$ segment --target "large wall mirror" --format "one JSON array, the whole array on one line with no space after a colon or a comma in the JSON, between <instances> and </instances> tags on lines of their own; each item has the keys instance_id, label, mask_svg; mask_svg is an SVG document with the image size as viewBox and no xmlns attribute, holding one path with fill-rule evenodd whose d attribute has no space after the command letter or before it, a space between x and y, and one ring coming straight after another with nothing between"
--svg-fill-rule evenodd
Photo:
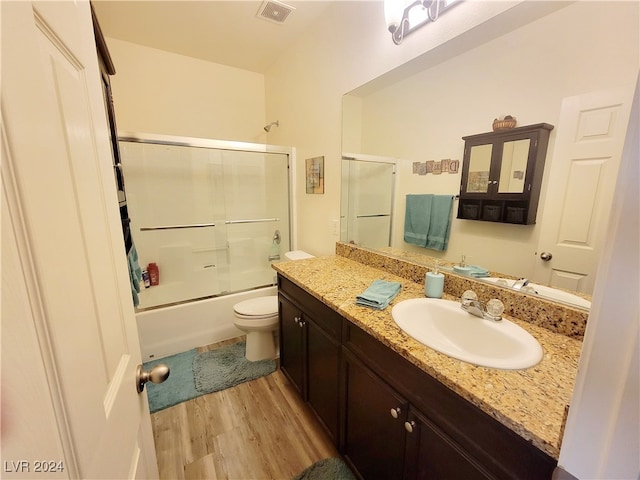
<instances>
[{"instance_id":1,"label":"large wall mirror","mask_svg":"<svg viewBox=\"0 0 640 480\"><path fill-rule=\"evenodd\" d=\"M600 248L605 240L609 213L615 192L618 164L629 116L629 108L638 71L637 7L623 2L575 2L498 37L462 47L437 49L343 96L343 151L347 157L383 158L395 164L394 186L379 192L385 200L374 201L378 187L368 187L366 204L390 204L389 234L380 237L378 225L369 229L379 234L371 243L364 234L355 238L346 220L355 216L352 190L366 184L343 176L341 240L431 264L436 259L456 265L464 255L466 262L511 277L524 277L541 287L539 293L546 296L544 285L578 293L575 304L587 308L590 303L579 300L592 294ZM551 133L536 225L495 224L455 218L455 199L448 248L443 253L410 245L403 240L405 195L425 193L455 195L460 191L461 171L416 172L415 163L446 160L462 160L465 146L461 137L491 131L493 118L509 114L517 118L518 126L543 122L557 126ZM526 171L528 140L513 142L506 153L505 180L499 184L507 192L522 192L523 184L514 172ZM473 151L473 169L479 178L488 170L491 148ZM455 21L456 11L451 11L447 21ZM573 296L559 299L573 304ZM455 55L443 55L444 51L457 50ZM607 153L599 149L607 140ZM590 156L597 145L598 155ZM486 188L480 180L477 189Z\"/></svg>"}]
</instances>

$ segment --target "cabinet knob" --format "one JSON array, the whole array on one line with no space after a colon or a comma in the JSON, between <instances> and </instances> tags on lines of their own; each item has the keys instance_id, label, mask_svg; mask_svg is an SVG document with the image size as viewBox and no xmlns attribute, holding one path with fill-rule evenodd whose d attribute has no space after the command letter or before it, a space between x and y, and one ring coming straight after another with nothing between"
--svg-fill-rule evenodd
<instances>
[{"instance_id":1,"label":"cabinet knob","mask_svg":"<svg viewBox=\"0 0 640 480\"><path fill-rule=\"evenodd\" d=\"M394 407L396 408L391 408L390 411L391 416L396 419L398 418L400 413L401 413L401 409L398 407Z\"/></svg>"},{"instance_id":2,"label":"cabinet knob","mask_svg":"<svg viewBox=\"0 0 640 480\"><path fill-rule=\"evenodd\" d=\"M414 420L409 422L405 422L404 425L407 432L412 433L416 425Z\"/></svg>"},{"instance_id":3,"label":"cabinet knob","mask_svg":"<svg viewBox=\"0 0 640 480\"><path fill-rule=\"evenodd\" d=\"M294 316L294 322L297 324L299 324L301 320L301 317L296 316L295 318Z\"/></svg>"},{"instance_id":4,"label":"cabinet knob","mask_svg":"<svg viewBox=\"0 0 640 480\"><path fill-rule=\"evenodd\" d=\"M298 325L301 327L299 328L303 328L306 324L306 322L301 320L299 320Z\"/></svg>"}]
</instances>

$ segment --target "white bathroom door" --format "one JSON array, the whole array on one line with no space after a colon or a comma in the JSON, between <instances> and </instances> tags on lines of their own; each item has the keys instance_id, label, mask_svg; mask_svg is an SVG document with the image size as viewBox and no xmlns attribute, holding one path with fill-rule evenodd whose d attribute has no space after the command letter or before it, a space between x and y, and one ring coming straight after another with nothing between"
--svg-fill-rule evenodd
<instances>
[{"instance_id":1,"label":"white bathroom door","mask_svg":"<svg viewBox=\"0 0 640 480\"><path fill-rule=\"evenodd\" d=\"M146 395L136 393L135 370L141 359L119 215L106 116L101 89L89 2L2 2L1 6L2 86L2 139L3 241L2 246L3 266L11 267L12 279L2 271L2 335L3 353L2 417L3 477L130 478L153 478L158 476ZM15 345L34 349L36 354L25 357ZM36 425L30 415L42 420ZM43 408L29 411L31 405Z\"/></svg>"},{"instance_id":2,"label":"white bathroom door","mask_svg":"<svg viewBox=\"0 0 640 480\"><path fill-rule=\"evenodd\" d=\"M565 98L562 107L551 164L548 174L549 178L543 212L534 276L536 282L584 293L592 293L598 262L607 234L606 230L608 223L621 155L628 124L633 93L633 84L629 87ZM551 259L546 261L540 255L551 253Z\"/></svg>"}]
</instances>

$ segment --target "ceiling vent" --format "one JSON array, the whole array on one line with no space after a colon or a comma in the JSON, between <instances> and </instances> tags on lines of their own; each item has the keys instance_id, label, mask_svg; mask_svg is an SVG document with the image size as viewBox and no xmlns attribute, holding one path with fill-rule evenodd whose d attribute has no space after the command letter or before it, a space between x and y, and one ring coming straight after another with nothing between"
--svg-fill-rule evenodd
<instances>
[{"instance_id":1,"label":"ceiling vent","mask_svg":"<svg viewBox=\"0 0 640 480\"><path fill-rule=\"evenodd\" d=\"M260 18L281 24L285 21L289 14L295 10L295 7L286 4L277 0L265 0L260 7L257 16Z\"/></svg>"}]
</instances>

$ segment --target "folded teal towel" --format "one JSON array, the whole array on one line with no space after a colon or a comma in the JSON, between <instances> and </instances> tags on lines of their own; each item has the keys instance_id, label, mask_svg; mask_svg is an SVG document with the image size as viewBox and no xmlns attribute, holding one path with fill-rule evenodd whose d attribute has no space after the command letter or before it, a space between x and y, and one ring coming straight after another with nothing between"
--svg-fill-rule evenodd
<instances>
[{"instance_id":1,"label":"folded teal towel","mask_svg":"<svg viewBox=\"0 0 640 480\"><path fill-rule=\"evenodd\" d=\"M402 286L399 282L392 282L376 279L372 283L364 292L356 297L356 304L381 310L387 307L393 298L395 298L401 290Z\"/></svg>"},{"instance_id":2,"label":"folded teal towel","mask_svg":"<svg viewBox=\"0 0 640 480\"><path fill-rule=\"evenodd\" d=\"M447 249L451 224L451 220L453 205L453 197L450 195L434 195L433 197L430 218L430 223L427 237L426 248L442 251Z\"/></svg>"},{"instance_id":3,"label":"folded teal towel","mask_svg":"<svg viewBox=\"0 0 640 480\"><path fill-rule=\"evenodd\" d=\"M406 196L406 203L404 233L404 241L418 246L425 247L427 243L427 236L430 226L433 195L429 194L423 195L416 195L410 194Z\"/></svg>"},{"instance_id":4,"label":"folded teal towel","mask_svg":"<svg viewBox=\"0 0 640 480\"><path fill-rule=\"evenodd\" d=\"M134 306L138 306L139 302L139 298L138 294L140 291L140 283L142 279L142 270L139 264L138 254L134 244L132 245L127 256L131 288Z\"/></svg>"},{"instance_id":5,"label":"folded teal towel","mask_svg":"<svg viewBox=\"0 0 640 480\"><path fill-rule=\"evenodd\" d=\"M469 273L469 275L476 278L480 278L489 277L489 271L486 269L482 267L475 265L468 265L468 266L471 270Z\"/></svg>"}]
</instances>

